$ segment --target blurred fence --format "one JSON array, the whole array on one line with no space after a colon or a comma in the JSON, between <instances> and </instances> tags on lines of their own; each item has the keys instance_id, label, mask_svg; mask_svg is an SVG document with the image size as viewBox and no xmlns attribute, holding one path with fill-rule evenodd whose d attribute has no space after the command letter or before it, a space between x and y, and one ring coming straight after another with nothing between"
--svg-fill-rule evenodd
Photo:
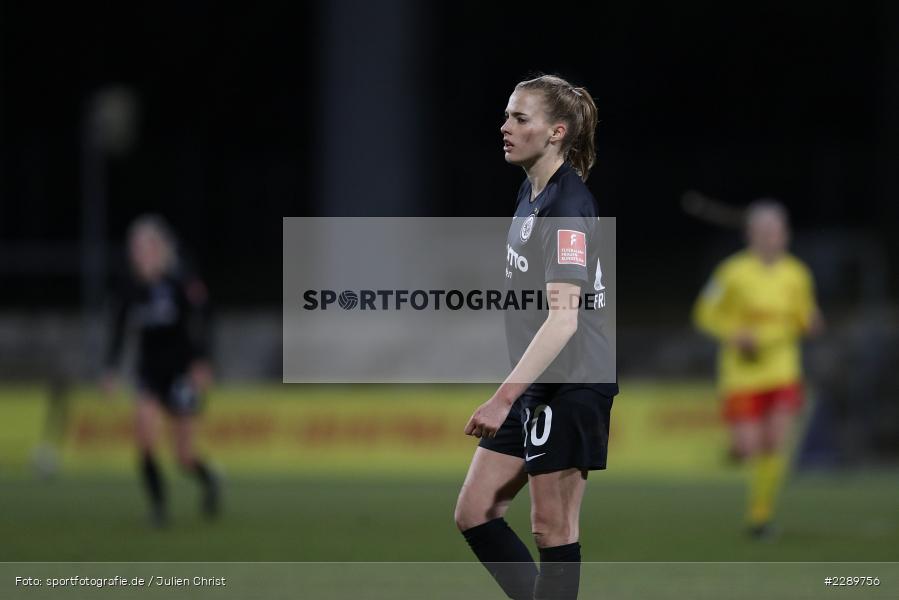
<instances>
[{"instance_id":1,"label":"blurred fence","mask_svg":"<svg viewBox=\"0 0 899 600\"><path fill-rule=\"evenodd\" d=\"M836 466L899 461L899 369L899 318L889 295L890 259L879 240L862 232L845 229L798 232L794 245L797 254L806 260L816 275L819 297L828 325L824 336L807 344L806 369L815 398L798 459L802 466ZM44 397L56 402L64 399L69 388L94 379L100 374L102 349L107 332L101 314L95 310L53 310L51 297L46 304L0 311L0 385L0 389L14 382L44 383ZM701 379L711 383L714 374L715 346L691 329L684 309L659 321L655 308L662 309L660 297L635 299L627 295L629 278L623 277L617 341L618 374L622 379L679 382ZM213 326L214 363L219 381L227 386L239 382L282 380L282 317L279 309L218 311ZM69 247L35 242L0 246L0 275L40 279L54 273L79 274L79 262L71 259L76 245ZM733 249L735 235L731 232L707 241L700 269L709 272L714 263ZM464 333L466 342L478 347L486 332L473 329ZM473 356L460 351L457 358L463 371ZM334 342L325 338L307 340L313 346ZM615 415L629 396L625 385ZM308 331L307 336L327 336L327 331ZM666 394L658 393L655 400L663 402ZM479 364L471 364L471 372L477 372ZM9 395L0 393L0 403Z\"/></svg>"},{"instance_id":2,"label":"blurred fence","mask_svg":"<svg viewBox=\"0 0 899 600\"><path fill-rule=\"evenodd\" d=\"M272 474L333 474L374 477L388 474L421 477L462 477L477 441L461 432L472 410L493 391L484 385L353 385L268 385L234 385L216 388L207 399L207 409L200 427L200 444L228 473L249 475ZM610 438L611 472L621 476L638 475L681 478L718 478L734 475L726 460L726 433L719 417L714 389L710 382L626 382L625 391L616 401ZM81 386L71 391L64 430L55 459L65 471L80 473L123 473L133 469L134 441L130 401L104 401L96 388ZM31 451L40 445L49 408L42 389L26 385L0 389L0 471L20 473L28 469L36 458Z\"/></svg>"},{"instance_id":3,"label":"blurred fence","mask_svg":"<svg viewBox=\"0 0 899 600\"><path fill-rule=\"evenodd\" d=\"M896 393L898 373L889 367L899 355L899 331L882 327L874 331L866 319L831 324L827 336L809 344L806 354L811 394L810 411L799 455L800 466L821 467L896 462L899 458L899 404ZM322 393L320 411L338 410L333 403L351 399L341 407L335 427L357 428L366 421L375 431L363 428L361 434L391 437L390 428L378 426L397 408L390 394L366 391L366 386L271 386L281 379L280 315L263 311L252 313L224 313L216 320L213 357L220 380L210 414L210 432L219 432L219 442L231 435L239 447L273 439L278 449L297 442L278 419L285 409L288 422L308 423L309 400ZM96 406L96 392L86 398L83 384L98 373L98 358L84 356L81 332L83 321L76 315L15 313L0 317L0 413L14 401L25 401L25 411L39 424L51 422L45 407L77 398L65 412L65 423L52 423L53 428L66 430L63 443L90 443L112 435L118 448L130 448L121 437L127 436L128 404ZM616 443L627 444L634 419L666 424L655 429L655 434L637 437L653 457L677 455L647 442L669 427L713 434L703 447L716 462L724 452L713 380L714 346L687 327L675 329L626 329L619 337L619 370L623 390L615 404ZM414 418L409 427L449 439L450 423L463 422L471 408L481 400L478 394L450 401L438 385L412 405ZM445 398L453 417L433 431L434 407ZM41 441L41 426L32 429L28 448ZM235 422L262 427L263 438L252 438L261 431L233 427ZM327 421L330 413L320 413L315 422ZM265 454L274 450L266 442L259 449ZM273 422L281 423L275 431L265 429ZM110 456L100 443L101 455ZM473 345L478 332L471 332ZM16 429L16 420L6 421ZM20 389L31 390L21 397ZM699 386L687 382L703 381Z\"/></svg>"}]
</instances>

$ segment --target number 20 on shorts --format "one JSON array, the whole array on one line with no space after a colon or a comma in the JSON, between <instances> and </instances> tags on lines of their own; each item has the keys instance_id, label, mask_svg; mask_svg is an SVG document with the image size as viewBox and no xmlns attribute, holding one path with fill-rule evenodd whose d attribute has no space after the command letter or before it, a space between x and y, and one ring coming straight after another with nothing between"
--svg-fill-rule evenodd
<instances>
[{"instance_id":1,"label":"number 20 on shorts","mask_svg":"<svg viewBox=\"0 0 899 600\"><path fill-rule=\"evenodd\" d=\"M525 409L524 431L525 435L524 445L527 446L527 438L529 434L531 438L531 443L535 446L542 446L549 438L552 422L552 408L544 404L536 406L533 419L531 418L529 409ZM545 414L545 421L542 434L537 435L537 425L541 414Z\"/></svg>"}]
</instances>

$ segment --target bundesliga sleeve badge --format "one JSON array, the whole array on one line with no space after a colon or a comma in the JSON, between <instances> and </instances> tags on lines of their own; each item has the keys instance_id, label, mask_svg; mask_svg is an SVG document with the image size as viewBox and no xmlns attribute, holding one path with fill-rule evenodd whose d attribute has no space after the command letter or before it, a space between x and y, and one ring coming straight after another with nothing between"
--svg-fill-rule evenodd
<instances>
[{"instance_id":1,"label":"bundesliga sleeve badge","mask_svg":"<svg viewBox=\"0 0 899 600\"><path fill-rule=\"evenodd\" d=\"M557 231L558 264L563 265L577 265L587 267L586 237L585 233L573 230L561 229Z\"/></svg>"}]
</instances>

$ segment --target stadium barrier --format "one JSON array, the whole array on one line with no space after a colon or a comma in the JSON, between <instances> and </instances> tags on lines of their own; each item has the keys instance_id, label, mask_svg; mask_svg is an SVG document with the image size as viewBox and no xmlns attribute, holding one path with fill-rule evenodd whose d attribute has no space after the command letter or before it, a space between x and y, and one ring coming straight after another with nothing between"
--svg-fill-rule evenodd
<instances>
[{"instance_id":1,"label":"stadium barrier","mask_svg":"<svg viewBox=\"0 0 899 600\"><path fill-rule=\"evenodd\" d=\"M476 441L461 432L471 412L493 392L489 386L360 385L348 386L259 385L218 387L209 396L199 435L200 446L230 474L298 474L463 476ZM621 394L614 401L610 442L609 475L632 475L718 477L728 473L725 463L726 437L713 388L707 383L653 381L623 381ZM93 388L82 387L71 392L60 458L63 471L81 473L131 471L134 461L131 402L103 400ZM40 388L7 388L0 397L0 470L24 471L41 439L48 404ZM165 453L171 453L168 439L161 440Z\"/></svg>"}]
</instances>

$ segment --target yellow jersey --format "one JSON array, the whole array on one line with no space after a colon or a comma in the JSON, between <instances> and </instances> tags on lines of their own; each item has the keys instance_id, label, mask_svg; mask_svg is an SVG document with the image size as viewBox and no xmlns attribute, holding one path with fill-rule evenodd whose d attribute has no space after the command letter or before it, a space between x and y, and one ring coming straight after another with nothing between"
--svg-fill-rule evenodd
<instances>
[{"instance_id":1,"label":"yellow jersey","mask_svg":"<svg viewBox=\"0 0 899 600\"><path fill-rule=\"evenodd\" d=\"M771 264L766 264L752 252L745 250L728 257L718 266L697 300L693 312L694 321L699 329L717 338L721 343L718 358L719 386L722 393L749 391L762 391L800 382L802 377L800 342L802 335L808 330L817 311L812 273L797 257L785 254ZM732 340L739 331L746 331L754 337L757 350L750 355L740 351Z\"/></svg>"}]
</instances>

